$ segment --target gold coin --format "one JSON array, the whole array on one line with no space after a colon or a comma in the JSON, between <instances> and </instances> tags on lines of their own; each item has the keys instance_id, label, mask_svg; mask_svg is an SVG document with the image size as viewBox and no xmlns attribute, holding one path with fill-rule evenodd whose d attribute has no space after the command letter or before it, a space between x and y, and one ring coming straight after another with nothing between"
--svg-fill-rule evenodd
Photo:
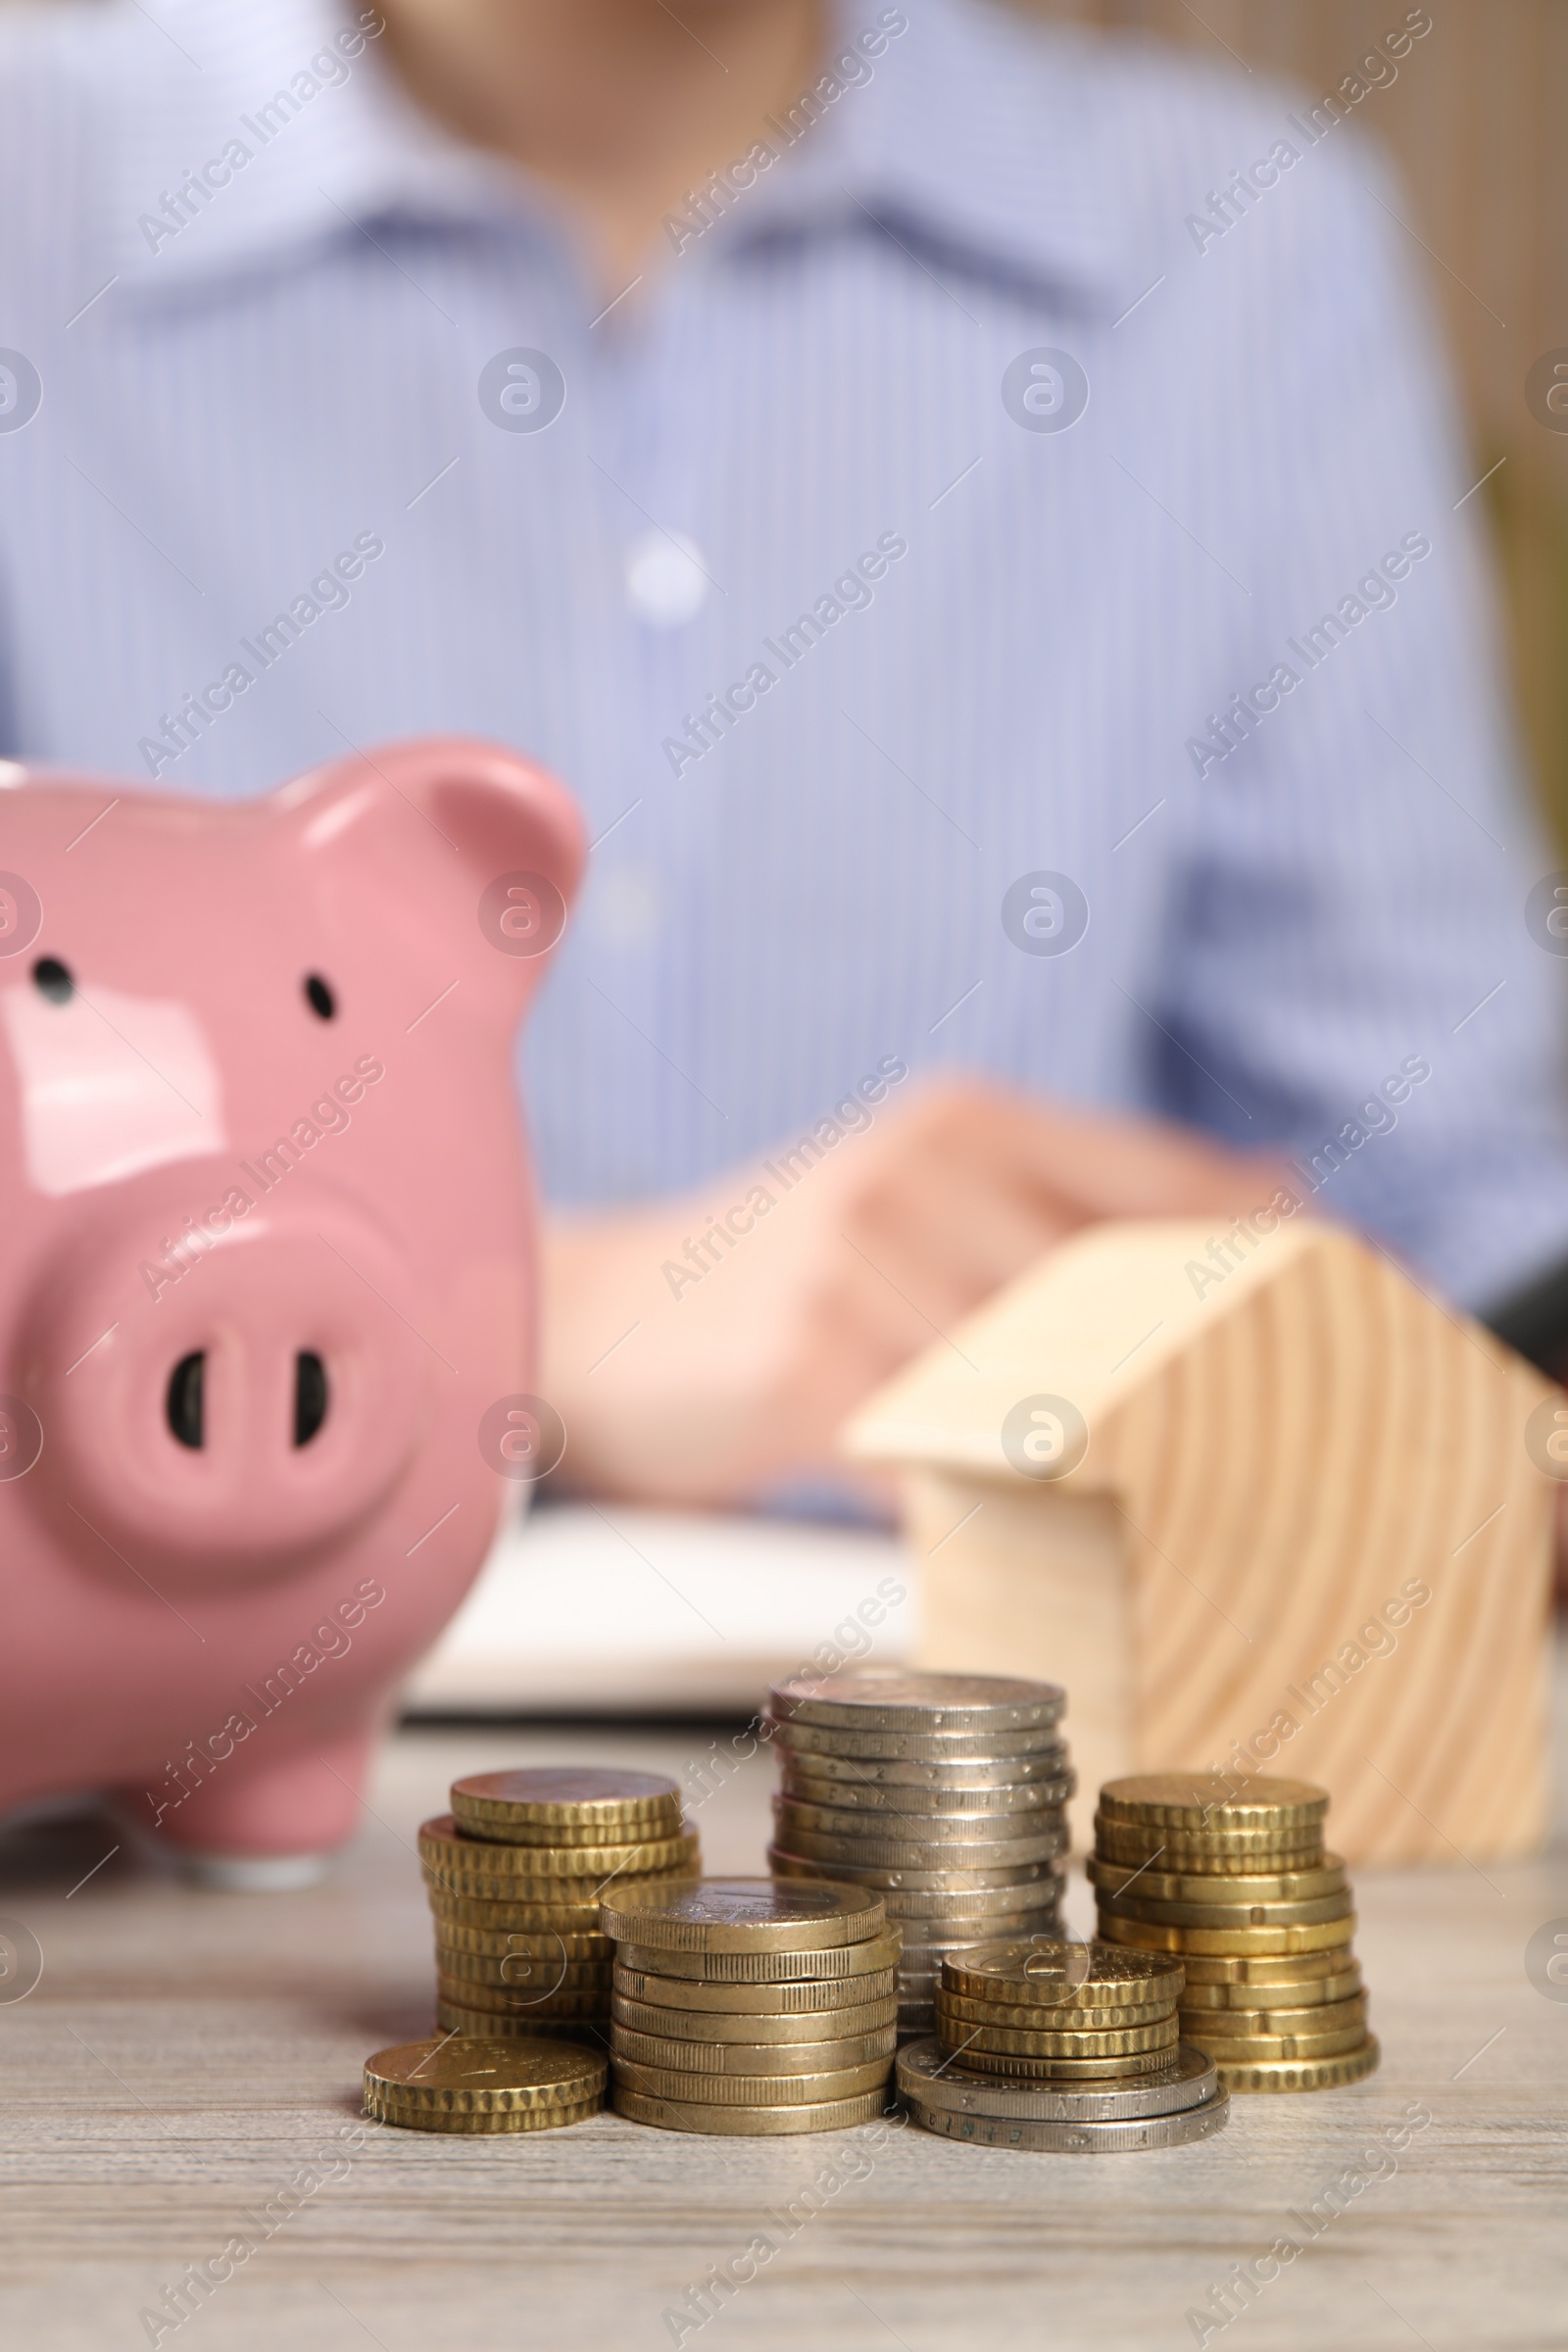
<instances>
[{"instance_id":1,"label":"gold coin","mask_svg":"<svg viewBox=\"0 0 1568 2352\"><path fill-rule=\"evenodd\" d=\"M1353 1940L1356 1915L1348 1912L1344 1917L1311 1924L1274 1928L1215 1928L1164 1926L1142 1920L1102 1915L1099 1932L1102 1937L1138 1948L1169 1951L1183 1955L1239 1957L1298 1955L1346 1945Z\"/></svg>"},{"instance_id":2,"label":"gold coin","mask_svg":"<svg viewBox=\"0 0 1568 2352\"><path fill-rule=\"evenodd\" d=\"M696 1833L637 1842L621 1842L589 1847L546 1847L520 1846L464 1833L450 1814L426 1821L418 1830L418 1850L422 1862L445 1879L471 1875L526 1884L583 1879L607 1881L612 1877L677 1871L689 1877L697 1866L700 1842ZM580 1899L563 1888L563 1899Z\"/></svg>"},{"instance_id":3,"label":"gold coin","mask_svg":"<svg viewBox=\"0 0 1568 2352\"><path fill-rule=\"evenodd\" d=\"M647 2066L614 2056L614 2083L656 2098L697 2101L723 2106L783 2106L827 2105L870 2092L889 2082L893 2060L891 2052L870 2063L830 2071L779 2076L729 2076L706 2074L693 2070Z\"/></svg>"},{"instance_id":4,"label":"gold coin","mask_svg":"<svg viewBox=\"0 0 1568 2352\"><path fill-rule=\"evenodd\" d=\"M897 1964L903 1946L898 1933L885 1930L855 1944L812 1950L772 1950L680 1951L617 1941L616 1968L653 1977L722 1985L806 1984L877 1974Z\"/></svg>"},{"instance_id":5,"label":"gold coin","mask_svg":"<svg viewBox=\"0 0 1568 2352\"><path fill-rule=\"evenodd\" d=\"M483 1837L543 1844L620 1843L634 1838L668 1837L680 1834L681 1796L677 1783L662 1776L610 1768L568 1766L531 1768L468 1776L451 1785L452 1814Z\"/></svg>"},{"instance_id":6,"label":"gold coin","mask_svg":"<svg viewBox=\"0 0 1568 2352\"><path fill-rule=\"evenodd\" d=\"M787 1952L796 1954L850 1946L877 1936L884 1930L885 1908L876 1894L819 1882L782 1885L773 1879L707 1879L665 1893L639 1887L621 1895L607 1892L602 1913L606 1933L638 1946L704 1954Z\"/></svg>"},{"instance_id":7,"label":"gold coin","mask_svg":"<svg viewBox=\"0 0 1568 2352\"><path fill-rule=\"evenodd\" d=\"M1294 2011L1336 2004L1360 1992L1363 1984L1358 1961L1346 1957L1344 1966L1332 1975L1288 1980L1265 1984L1245 1981L1210 1984L1188 1981L1183 1991L1181 2007L1205 2016L1211 2010L1259 2011L1273 2006Z\"/></svg>"},{"instance_id":8,"label":"gold coin","mask_svg":"<svg viewBox=\"0 0 1568 2352\"><path fill-rule=\"evenodd\" d=\"M528 2009L507 2012L478 2009L466 2002L450 2000L438 1991L434 2010L438 2026L466 2036L564 2038L590 2049L608 2048L607 2010L602 2016L563 2017Z\"/></svg>"},{"instance_id":9,"label":"gold coin","mask_svg":"<svg viewBox=\"0 0 1568 2352\"><path fill-rule=\"evenodd\" d=\"M1263 1831L1186 1833L1169 1828L1111 1820L1099 1813L1095 1816L1096 1851L1104 1859L1136 1866L1150 1861L1170 1871L1196 1874L1286 1870L1319 1865L1324 1851L1321 1828L1277 1834Z\"/></svg>"},{"instance_id":10,"label":"gold coin","mask_svg":"<svg viewBox=\"0 0 1568 2352\"><path fill-rule=\"evenodd\" d=\"M598 1900L582 1904L541 1903L484 1899L451 1892L433 1883L426 1872L426 1895L432 1915L437 1922L451 1922L479 1932L498 1933L587 1935L601 1940Z\"/></svg>"},{"instance_id":11,"label":"gold coin","mask_svg":"<svg viewBox=\"0 0 1568 2352\"><path fill-rule=\"evenodd\" d=\"M624 2061L676 2074L746 2078L808 2077L813 2080L848 2073L880 2060L891 2060L897 2047L898 2031L896 2019L873 2032L827 2040L745 2043L684 2039L648 2034L617 2023L612 2033L612 2049L617 2065Z\"/></svg>"},{"instance_id":12,"label":"gold coin","mask_svg":"<svg viewBox=\"0 0 1568 2352\"><path fill-rule=\"evenodd\" d=\"M656 2008L698 2013L714 2020L759 2015L806 2017L839 2012L847 2004L854 2006L882 2002L896 1992L896 1977L892 1965L850 1977L801 1982L706 1982L690 1977L664 1976L627 1967L623 1958L616 1964L613 1981L616 1996Z\"/></svg>"},{"instance_id":13,"label":"gold coin","mask_svg":"<svg viewBox=\"0 0 1568 2352\"><path fill-rule=\"evenodd\" d=\"M611 1988L608 1983L602 1987L531 1991L521 1988L514 1990L437 1974L438 1998L473 2011L513 2016L533 2015L548 2019L601 2018L609 2015Z\"/></svg>"},{"instance_id":14,"label":"gold coin","mask_svg":"<svg viewBox=\"0 0 1568 2352\"><path fill-rule=\"evenodd\" d=\"M898 2023L898 2001L891 1995L878 2000L817 2012L765 2013L761 2012L690 2011L665 2008L629 1998L617 1990L612 2002L613 2024L646 2034L686 2042L740 2044L817 2044L878 2034Z\"/></svg>"},{"instance_id":15,"label":"gold coin","mask_svg":"<svg viewBox=\"0 0 1568 2352\"><path fill-rule=\"evenodd\" d=\"M1098 1807L1104 1818L1194 1833L1303 1829L1320 1824L1329 1809L1329 1793L1314 1784L1271 1776L1258 1776L1240 1782L1220 1774L1174 1772L1128 1776L1102 1785Z\"/></svg>"},{"instance_id":16,"label":"gold coin","mask_svg":"<svg viewBox=\"0 0 1568 2352\"><path fill-rule=\"evenodd\" d=\"M365 2095L406 2109L445 2114L508 2114L557 2106L571 2106L602 2094L609 2076L603 2055L547 2041L533 2046L525 2038L450 2035L383 2048L365 2063Z\"/></svg>"},{"instance_id":17,"label":"gold coin","mask_svg":"<svg viewBox=\"0 0 1568 2352\"><path fill-rule=\"evenodd\" d=\"M364 2110L383 2121L438 2130L505 2130L528 2128L524 2118L562 2121L597 2111L605 2104L606 2090L579 2090L573 2096L532 2106L452 2109L399 2096L395 2089L384 2085L365 2091ZM485 2036L487 2042L498 2042L502 2048L550 2050L586 2057L591 2054L564 2040L514 2035ZM456 2034L452 2039L469 2038Z\"/></svg>"},{"instance_id":18,"label":"gold coin","mask_svg":"<svg viewBox=\"0 0 1568 2352\"><path fill-rule=\"evenodd\" d=\"M480 1844L499 1844L524 1849L529 1854L566 1854L582 1848L618 1849L637 1842L664 1842L697 1833L688 1829L678 1809L666 1814L619 1823L594 1823L577 1830L564 1824L536 1830L522 1825L508 1825L455 1808L452 1816L461 1834ZM549 1866L535 1863L535 1869Z\"/></svg>"},{"instance_id":19,"label":"gold coin","mask_svg":"<svg viewBox=\"0 0 1568 2352\"><path fill-rule=\"evenodd\" d=\"M1157 2024L1178 2014L1174 1996L1146 2004L1089 2009L1040 2003L1012 2003L969 1996L948 1989L937 1980L933 1989L936 2003L949 2016L967 2025L980 2025L1023 2032L1121 2032Z\"/></svg>"},{"instance_id":20,"label":"gold coin","mask_svg":"<svg viewBox=\"0 0 1568 2352\"><path fill-rule=\"evenodd\" d=\"M385 2126L469 2135L551 2131L576 2124L604 2111L606 2101L602 2094L577 2105L503 2114L445 2116L429 2110L402 2109L367 2098L364 2112Z\"/></svg>"},{"instance_id":21,"label":"gold coin","mask_svg":"<svg viewBox=\"0 0 1568 2352\"><path fill-rule=\"evenodd\" d=\"M1116 1863L1092 1854L1085 1865L1091 1885L1110 1898L1132 1894L1157 1901L1206 1905L1313 1900L1340 1892L1348 1886L1347 1869L1339 1856L1325 1853L1320 1864L1304 1870L1287 1872L1181 1875L1172 1871Z\"/></svg>"},{"instance_id":22,"label":"gold coin","mask_svg":"<svg viewBox=\"0 0 1568 2352\"><path fill-rule=\"evenodd\" d=\"M438 1943L445 1949L501 1958L515 1954L536 1958L577 1962L613 1960L613 1940L601 1933L562 1933L553 1929L529 1931L469 1926L438 1914L435 1923Z\"/></svg>"},{"instance_id":23,"label":"gold coin","mask_svg":"<svg viewBox=\"0 0 1568 2352\"><path fill-rule=\"evenodd\" d=\"M1170 2062L1168 2054L1177 2045L1174 2040L1153 2052L1094 2058L1003 2054L991 2051L965 2039L950 2042L938 2031L944 2051L966 2070L1032 2081L1094 2082L1146 2075Z\"/></svg>"},{"instance_id":24,"label":"gold coin","mask_svg":"<svg viewBox=\"0 0 1568 2352\"><path fill-rule=\"evenodd\" d=\"M438 1971L447 1980L464 1981L524 1994L544 1989L563 1990L610 1989L612 1974L612 1960L570 1962L551 1954L513 1953L502 1957L452 1949L438 1938L435 1954Z\"/></svg>"},{"instance_id":25,"label":"gold coin","mask_svg":"<svg viewBox=\"0 0 1568 2352\"><path fill-rule=\"evenodd\" d=\"M1184 2035L1219 2065L1243 2065L1258 2061L1310 2060L1339 2055L1362 2046L1367 2033L1364 2010L1350 2025L1331 2031L1306 2034L1249 2034L1243 2036L1221 2038L1205 2031L1196 2034L1191 2020L1184 2025Z\"/></svg>"},{"instance_id":26,"label":"gold coin","mask_svg":"<svg viewBox=\"0 0 1568 2352\"><path fill-rule=\"evenodd\" d=\"M1182 1954L1186 1983L1182 1997L1185 2002L1195 1986L1228 1984L1255 1987L1298 1985L1318 1979L1332 1979L1354 1969L1359 1980L1359 1967L1352 1954L1343 1947L1286 1954L1266 1953Z\"/></svg>"},{"instance_id":27,"label":"gold coin","mask_svg":"<svg viewBox=\"0 0 1568 2352\"><path fill-rule=\"evenodd\" d=\"M1184 2030L1190 2026L1200 2041L1206 2036L1240 2040L1257 2036L1318 2034L1366 2021L1367 1995L1363 1989L1340 2000L1302 2005L1255 2005L1246 2008L1182 2010Z\"/></svg>"},{"instance_id":28,"label":"gold coin","mask_svg":"<svg viewBox=\"0 0 1568 2352\"><path fill-rule=\"evenodd\" d=\"M514 1924L527 1924L517 1915L529 1908L545 1913L544 1925L573 1926L579 1933L597 1927L599 1906L606 1892L621 1893L631 1886L653 1885L659 1886L693 1884L690 1872L685 1870L635 1876L617 1871L603 1878L544 1878L495 1877L479 1870L461 1870L455 1867L423 1871L428 1892L504 1904L513 1912ZM503 1850L478 1847L475 1851ZM568 1922L567 1913L578 1915Z\"/></svg>"},{"instance_id":29,"label":"gold coin","mask_svg":"<svg viewBox=\"0 0 1568 2352\"><path fill-rule=\"evenodd\" d=\"M700 2134L748 2137L797 2135L843 2130L874 2121L887 2111L888 2091L885 2083L862 2095L843 2098L829 2103L795 2107L760 2106L733 2108L693 2100L678 2100L647 2095L617 2082L612 2101L616 2113L632 2121L657 2128Z\"/></svg>"},{"instance_id":30,"label":"gold coin","mask_svg":"<svg viewBox=\"0 0 1568 2352\"><path fill-rule=\"evenodd\" d=\"M1154 1872L1205 1883L1237 1877L1293 1875L1321 1868L1326 1850L1320 1840L1310 1845L1261 1847L1233 1852L1175 1846L1153 1833L1147 1841L1111 1840L1102 1834L1097 1839L1093 1858L1114 1869Z\"/></svg>"},{"instance_id":31,"label":"gold coin","mask_svg":"<svg viewBox=\"0 0 1568 2352\"><path fill-rule=\"evenodd\" d=\"M1097 1893L1099 1917L1124 1919L1176 1928L1285 1928L1318 1924L1349 1915L1354 1898L1348 1886L1313 1900L1242 1903L1216 1900L1199 1903L1161 1901L1136 1894L1112 1896Z\"/></svg>"},{"instance_id":32,"label":"gold coin","mask_svg":"<svg viewBox=\"0 0 1568 2352\"><path fill-rule=\"evenodd\" d=\"M1086 2009L1173 2002L1181 1992L1184 1970L1181 1960L1129 1950L1114 1942L1073 1942L1058 1936L990 1941L944 1959L943 1988L978 1999L999 1998L1010 2003L1038 2003L1051 2009Z\"/></svg>"},{"instance_id":33,"label":"gold coin","mask_svg":"<svg viewBox=\"0 0 1568 2352\"><path fill-rule=\"evenodd\" d=\"M1376 2070L1381 2053L1376 2037L1368 2034L1358 2047L1335 2056L1298 2060L1283 2059L1250 2060L1237 2064L1221 2063L1217 2069L1222 2085L1235 2092L1302 2091L1341 2086L1359 2081Z\"/></svg>"},{"instance_id":34,"label":"gold coin","mask_svg":"<svg viewBox=\"0 0 1568 2352\"><path fill-rule=\"evenodd\" d=\"M937 2034L947 2048L963 2048L965 2064L974 2050L1004 2055L1093 2059L1144 2055L1174 2046L1184 2034L1176 2015L1144 2027L1116 2030L1055 2030L1035 2028L1019 2030L956 2016L939 1992L934 2003Z\"/></svg>"}]
</instances>

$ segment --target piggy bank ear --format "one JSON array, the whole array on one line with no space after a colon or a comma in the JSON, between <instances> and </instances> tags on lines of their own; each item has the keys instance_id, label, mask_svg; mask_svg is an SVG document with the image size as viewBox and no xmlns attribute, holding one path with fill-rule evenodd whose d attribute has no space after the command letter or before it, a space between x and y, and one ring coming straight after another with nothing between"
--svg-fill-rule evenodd
<instances>
[{"instance_id":1,"label":"piggy bank ear","mask_svg":"<svg viewBox=\"0 0 1568 2352\"><path fill-rule=\"evenodd\" d=\"M563 785L539 764L491 743L442 736L402 742L349 757L303 776L274 796L271 806L288 825L327 910L363 930L367 921L423 960L447 959L476 970L493 998L512 1013L530 997L561 935L586 860L585 831L577 807Z\"/></svg>"}]
</instances>

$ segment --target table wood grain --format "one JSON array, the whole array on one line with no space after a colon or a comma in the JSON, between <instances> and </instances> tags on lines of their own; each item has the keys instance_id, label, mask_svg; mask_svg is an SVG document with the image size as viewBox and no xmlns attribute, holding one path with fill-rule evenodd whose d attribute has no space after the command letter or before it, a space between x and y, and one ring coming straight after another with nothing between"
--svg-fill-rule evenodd
<instances>
[{"instance_id":1,"label":"table wood grain","mask_svg":"<svg viewBox=\"0 0 1568 2352\"><path fill-rule=\"evenodd\" d=\"M1520 1864L1357 1873L1358 1939L1385 2059L1376 2078L1340 2093L1236 2100L1228 2130L1192 2149L1099 2160L962 2148L905 2128L784 2141L711 2141L639 2129L608 2115L558 2134L475 2141L369 2128L353 2147L361 2064L372 2049L430 2030L432 1963L413 1833L459 1772L528 1760L600 1758L683 1773L709 1746L709 1731L406 1729L381 1758L366 1830L324 1886L288 1895L201 1894L134 1864L100 1821L0 1840L1 1909L37 1936L46 1966L35 1991L0 2009L2 2340L31 2352L127 2352L154 2339L142 2313L237 2235L262 2236L257 2217L324 2149L341 2151L247 2261L162 2342L211 2352L466 2352L702 2343L705 2352L809 2346L811 2352L969 2352L978 2345L1174 2349L1199 2340L1189 2316L1231 2272L1286 2237L1337 2182L1340 2211L1209 2344L1506 2352L1566 2343L1568 2008L1527 1981L1525 1947L1544 1922L1568 1918L1568 1853ZM760 1753L698 1810L710 1869L760 1869L773 1767ZM687 2295L761 2233L776 2249L698 2326ZM1399 2153L1365 2162L1415 2101L1431 2114ZM1078 1871L1068 1910L1082 1933L1093 1913Z\"/></svg>"}]
</instances>

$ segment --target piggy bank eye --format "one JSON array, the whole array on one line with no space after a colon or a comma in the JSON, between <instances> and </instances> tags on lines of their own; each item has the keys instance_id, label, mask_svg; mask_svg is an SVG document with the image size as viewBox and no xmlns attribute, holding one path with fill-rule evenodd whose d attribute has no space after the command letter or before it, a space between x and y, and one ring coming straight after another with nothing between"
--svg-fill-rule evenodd
<instances>
[{"instance_id":1,"label":"piggy bank eye","mask_svg":"<svg viewBox=\"0 0 1568 2352\"><path fill-rule=\"evenodd\" d=\"M318 974L311 973L304 982L304 993L313 1009L323 1020L331 1019L335 1013L335 999L329 986Z\"/></svg>"},{"instance_id":2,"label":"piggy bank eye","mask_svg":"<svg viewBox=\"0 0 1568 2352\"><path fill-rule=\"evenodd\" d=\"M70 968L56 957L47 956L37 960L32 969L32 978L40 993L56 1004L66 1004L71 1001L74 992L74 980Z\"/></svg>"}]
</instances>

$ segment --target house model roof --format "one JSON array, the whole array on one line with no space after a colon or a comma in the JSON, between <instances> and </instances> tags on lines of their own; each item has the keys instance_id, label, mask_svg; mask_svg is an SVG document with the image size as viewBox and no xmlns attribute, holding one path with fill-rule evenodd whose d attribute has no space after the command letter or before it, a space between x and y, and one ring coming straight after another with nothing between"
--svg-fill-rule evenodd
<instances>
[{"instance_id":1,"label":"house model roof","mask_svg":"<svg viewBox=\"0 0 1568 2352\"><path fill-rule=\"evenodd\" d=\"M1098 1223L1055 1250L886 1384L846 1427L840 1443L850 1458L885 1464L919 1463L1016 1480L1003 1435L1007 1416L1025 1399L1046 1394L1069 1401L1087 1425L1089 1444L1081 1461L1054 1483L1088 1493L1116 1480L1106 1440L1127 1411L1167 1385L1194 1353L1247 1358L1254 1374L1290 1367L1272 1362L1298 1314L1321 1336L1321 1317L1377 1326L1376 1297L1397 1296L1428 1330L1423 1343L1488 1359L1498 1372L1525 1368L1493 1335L1422 1292L1392 1259L1335 1226L1298 1216L1258 1237L1191 1219Z\"/></svg>"}]
</instances>

